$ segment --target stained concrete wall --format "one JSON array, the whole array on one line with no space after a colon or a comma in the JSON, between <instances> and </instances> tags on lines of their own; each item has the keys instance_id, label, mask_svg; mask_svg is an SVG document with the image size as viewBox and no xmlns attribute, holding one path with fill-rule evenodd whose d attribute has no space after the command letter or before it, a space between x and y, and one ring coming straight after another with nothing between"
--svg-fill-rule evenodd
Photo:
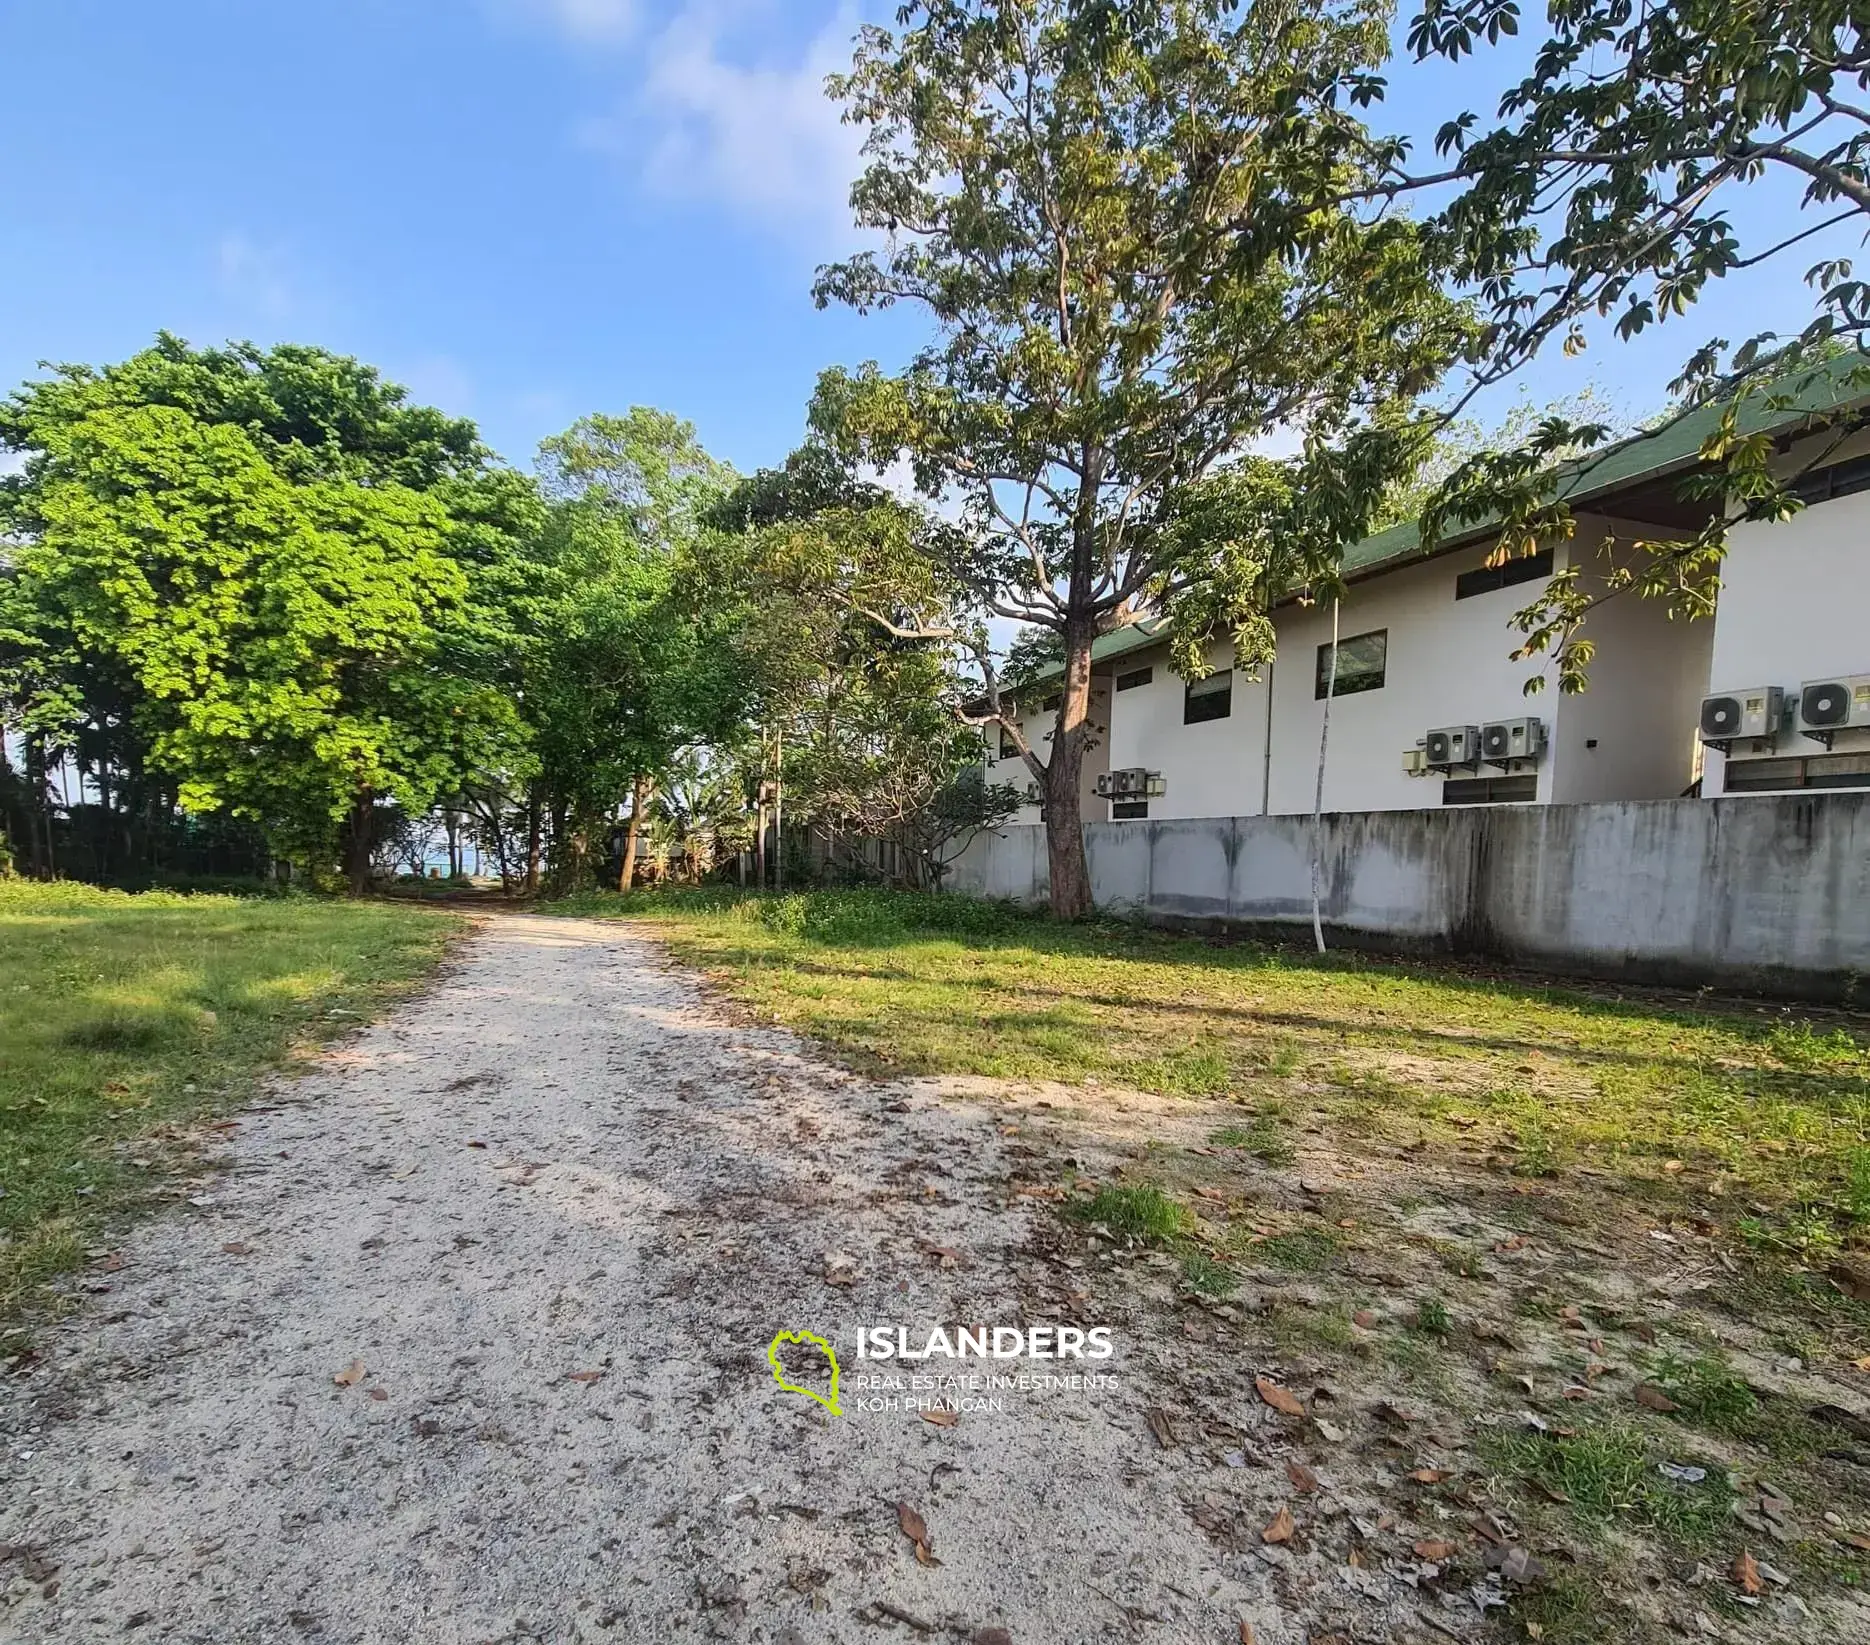
<instances>
[{"instance_id":1,"label":"stained concrete wall","mask_svg":"<svg viewBox=\"0 0 1870 1645\"><path fill-rule=\"evenodd\" d=\"M1339 943L1489 956L1557 970L1685 983L1742 986L1801 996L1858 997L1870 992L1870 794L1842 793L1583 805L1350 813L1324 817L1323 913ZM1312 829L1308 818L1272 816L1090 824L1085 831L1097 906L1162 922L1236 927L1309 925ZM1047 872L1042 829L1018 826L977 838L956 865L951 889L1036 904L1045 897Z\"/></svg>"}]
</instances>

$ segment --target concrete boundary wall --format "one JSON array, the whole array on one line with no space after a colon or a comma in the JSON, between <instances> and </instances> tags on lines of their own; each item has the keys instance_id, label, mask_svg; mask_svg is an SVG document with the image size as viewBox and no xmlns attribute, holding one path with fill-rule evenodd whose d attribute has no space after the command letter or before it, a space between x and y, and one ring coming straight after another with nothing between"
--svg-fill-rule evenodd
<instances>
[{"instance_id":1,"label":"concrete boundary wall","mask_svg":"<svg viewBox=\"0 0 1870 1645\"><path fill-rule=\"evenodd\" d=\"M1870 999L1870 793L1843 793L1557 806L1512 806L1337 814L1324 817L1323 917L1340 944L1484 956L1556 970L1688 984L1736 986L1806 997ZM1233 928L1309 926L1312 829L1308 816L1257 816L1086 825L1093 894L1099 909L1163 922ZM1042 903L1048 887L1043 831L1016 825L975 839L954 867L950 888L974 895Z\"/></svg>"}]
</instances>

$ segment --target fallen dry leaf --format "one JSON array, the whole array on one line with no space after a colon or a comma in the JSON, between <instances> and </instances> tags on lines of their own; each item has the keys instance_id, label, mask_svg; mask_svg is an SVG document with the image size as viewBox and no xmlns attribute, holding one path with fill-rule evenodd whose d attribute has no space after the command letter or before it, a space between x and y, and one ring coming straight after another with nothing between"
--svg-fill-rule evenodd
<instances>
[{"instance_id":1,"label":"fallen dry leaf","mask_svg":"<svg viewBox=\"0 0 1870 1645\"><path fill-rule=\"evenodd\" d=\"M906 1501L897 1501L896 1508L899 1530L914 1543L926 1545L929 1541L929 1531L923 1516Z\"/></svg>"},{"instance_id":2,"label":"fallen dry leaf","mask_svg":"<svg viewBox=\"0 0 1870 1645\"><path fill-rule=\"evenodd\" d=\"M1732 1570L1733 1580L1744 1595L1757 1596L1762 1592L1762 1581L1757 1563L1749 1551L1743 1550L1736 1556Z\"/></svg>"},{"instance_id":3,"label":"fallen dry leaf","mask_svg":"<svg viewBox=\"0 0 1870 1645\"><path fill-rule=\"evenodd\" d=\"M1289 1506L1282 1504L1275 1516L1261 1532L1262 1542L1266 1544L1283 1544L1291 1538L1296 1526Z\"/></svg>"},{"instance_id":4,"label":"fallen dry leaf","mask_svg":"<svg viewBox=\"0 0 1870 1645\"><path fill-rule=\"evenodd\" d=\"M223 1253L238 1256L244 1256L252 1253L253 1247L243 1241L231 1241L223 1244L222 1249Z\"/></svg>"},{"instance_id":5,"label":"fallen dry leaf","mask_svg":"<svg viewBox=\"0 0 1870 1645\"><path fill-rule=\"evenodd\" d=\"M824 1279L827 1284L839 1287L849 1287L853 1285L857 1276L857 1260L847 1253L837 1252L826 1257L824 1268Z\"/></svg>"},{"instance_id":6,"label":"fallen dry leaf","mask_svg":"<svg viewBox=\"0 0 1870 1645\"><path fill-rule=\"evenodd\" d=\"M389 1397L388 1391L380 1386L374 1386L366 1391L369 1398L374 1401L381 1402L387 1401Z\"/></svg>"},{"instance_id":7,"label":"fallen dry leaf","mask_svg":"<svg viewBox=\"0 0 1870 1645\"><path fill-rule=\"evenodd\" d=\"M1264 1403L1283 1414L1302 1418L1306 1413L1304 1404L1295 1394L1264 1377L1257 1377L1255 1381L1255 1388Z\"/></svg>"},{"instance_id":8,"label":"fallen dry leaf","mask_svg":"<svg viewBox=\"0 0 1870 1645\"><path fill-rule=\"evenodd\" d=\"M1418 1558L1435 1563L1444 1562L1452 1557L1458 1550L1458 1545L1448 1541L1432 1540L1423 1540L1414 1544L1414 1551Z\"/></svg>"},{"instance_id":9,"label":"fallen dry leaf","mask_svg":"<svg viewBox=\"0 0 1870 1645\"><path fill-rule=\"evenodd\" d=\"M1245 1620L1241 1620L1238 1625L1239 1629L1239 1645L1256 1645L1255 1634L1251 1624Z\"/></svg>"},{"instance_id":10,"label":"fallen dry leaf","mask_svg":"<svg viewBox=\"0 0 1870 1645\"><path fill-rule=\"evenodd\" d=\"M948 1428L954 1427L959 1420L956 1411L944 1408L924 1410L921 1414L923 1421L937 1427Z\"/></svg>"},{"instance_id":11,"label":"fallen dry leaf","mask_svg":"<svg viewBox=\"0 0 1870 1645\"><path fill-rule=\"evenodd\" d=\"M604 1373L601 1369L572 1372L568 1374L567 1379L578 1383L587 1384L594 1383L602 1378Z\"/></svg>"},{"instance_id":12,"label":"fallen dry leaf","mask_svg":"<svg viewBox=\"0 0 1870 1645\"><path fill-rule=\"evenodd\" d=\"M1637 1402L1647 1408L1662 1413L1674 1412L1679 1408L1676 1402L1656 1384L1645 1382L1636 1388L1634 1396Z\"/></svg>"},{"instance_id":13,"label":"fallen dry leaf","mask_svg":"<svg viewBox=\"0 0 1870 1645\"><path fill-rule=\"evenodd\" d=\"M971 1645L1013 1645L1012 1637L1007 1629L997 1627L978 1629L972 1637Z\"/></svg>"},{"instance_id":14,"label":"fallen dry leaf","mask_svg":"<svg viewBox=\"0 0 1870 1645\"><path fill-rule=\"evenodd\" d=\"M1352 1318L1354 1324L1363 1329L1371 1329L1376 1323L1376 1316L1372 1310L1365 1308L1360 1308L1353 1313Z\"/></svg>"},{"instance_id":15,"label":"fallen dry leaf","mask_svg":"<svg viewBox=\"0 0 1870 1645\"><path fill-rule=\"evenodd\" d=\"M1176 1433L1168 1413L1159 1407L1149 1407L1145 1413L1146 1423L1160 1446L1165 1449L1174 1447L1178 1442Z\"/></svg>"},{"instance_id":16,"label":"fallen dry leaf","mask_svg":"<svg viewBox=\"0 0 1870 1645\"><path fill-rule=\"evenodd\" d=\"M1424 1484L1438 1484L1451 1477L1451 1471L1424 1467L1412 1471L1407 1477L1413 1481Z\"/></svg>"},{"instance_id":17,"label":"fallen dry leaf","mask_svg":"<svg viewBox=\"0 0 1870 1645\"><path fill-rule=\"evenodd\" d=\"M1320 1482L1317 1475L1304 1464L1296 1460L1288 1460L1287 1467L1288 1476L1294 1488L1302 1494L1311 1494L1319 1489Z\"/></svg>"},{"instance_id":18,"label":"fallen dry leaf","mask_svg":"<svg viewBox=\"0 0 1870 1645\"><path fill-rule=\"evenodd\" d=\"M917 1541L914 1545L914 1552L918 1563L922 1566L932 1568L939 1567L943 1564L932 1552L925 1541Z\"/></svg>"},{"instance_id":19,"label":"fallen dry leaf","mask_svg":"<svg viewBox=\"0 0 1870 1645\"><path fill-rule=\"evenodd\" d=\"M352 1387L361 1382L367 1372L362 1360L353 1360L349 1365L333 1376L334 1383L341 1387Z\"/></svg>"}]
</instances>

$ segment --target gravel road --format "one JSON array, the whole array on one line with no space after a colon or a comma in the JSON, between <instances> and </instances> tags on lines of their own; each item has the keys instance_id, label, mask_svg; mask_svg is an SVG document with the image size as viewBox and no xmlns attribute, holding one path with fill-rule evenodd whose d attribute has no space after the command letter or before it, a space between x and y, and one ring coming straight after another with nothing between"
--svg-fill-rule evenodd
<instances>
[{"instance_id":1,"label":"gravel road","mask_svg":"<svg viewBox=\"0 0 1870 1645\"><path fill-rule=\"evenodd\" d=\"M861 1411L847 1352L841 1415L773 1383L766 1348L779 1329L820 1332L845 1352L860 1325L1090 1323L1067 1268L1031 1250L1044 1208L1008 1192L1013 1170L995 1110L918 1085L883 1085L829 1068L788 1035L735 1022L646 939L614 925L508 915L488 920L429 991L243 1116L204 1195L133 1234L103 1293L45 1336L39 1362L0 1384L0 1639L26 1641L732 1641L1235 1642L1246 1619L1263 1645L1304 1639L1273 1601L1271 1556L1222 1553L1196 1530L1149 1433L1146 1355L1118 1333L1114 1393L1009 1395L1006 1409L937 1426L913 1411ZM926 1564L903 1528L898 1502L924 1519Z\"/></svg>"}]
</instances>

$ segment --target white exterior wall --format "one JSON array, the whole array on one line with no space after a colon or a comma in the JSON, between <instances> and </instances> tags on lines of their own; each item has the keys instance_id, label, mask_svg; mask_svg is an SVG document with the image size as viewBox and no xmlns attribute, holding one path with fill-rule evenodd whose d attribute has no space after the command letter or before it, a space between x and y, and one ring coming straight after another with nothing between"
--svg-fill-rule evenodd
<instances>
[{"instance_id":1,"label":"white exterior wall","mask_svg":"<svg viewBox=\"0 0 1870 1645\"><path fill-rule=\"evenodd\" d=\"M1671 799L1684 796L1698 773L1698 718L1714 636L1712 621L1671 620L1665 604L1627 593L1606 601L1588 615L1581 633L1597 643L1586 692L1560 697L1551 689L1528 700L1526 712L1544 714L1548 722L1550 779L1543 796L1552 803ZM1605 563L1595 552L1605 532L1605 523L1581 521L1571 554L1586 593L1602 588ZM1655 528L1616 520L1608 524L1620 544L1656 535Z\"/></svg>"},{"instance_id":2,"label":"white exterior wall","mask_svg":"<svg viewBox=\"0 0 1870 1645\"><path fill-rule=\"evenodd\" d=\"M1785 522L1743 522L1730 530L1705 694L1747 687L1778 685L1792 692L1804 682L1870 673L1870 491L1812 505ZM1825 755L1825 747L1792 730L1770 751L1782 757ZM1717 750L1707 751L1704 795L1724 793L1725 757ZM1870 732L1841 733L1833 751L1856 754L1870 748Z\"/></svg>"},{"instance_id":3,"label":"white exterior wall","mask_svg":"<svg viewBox=\"0 0 1870 1645\"><path fill-rule=\"evenodd\" d=\"M1267 687L1265 677L1254 683L1235 672L1229 717L1190 725L1184 723L1186 681L1169 669L1165 647L1152 647L1114 660L1110 666L1116 676L1149 666L1151 683L1114 694L1110 755L1111 768L1143 767L1164 775L1167 793L1150 801L1150 820L1257 814L1262 810ZM1216 671L1233 667L1232 644L1224 641L1210 648L1207 658Z\"/></svg>"},{"instance_id":4,"label":"white exterior wall","mask_svg":"<svg viewBox=\"0 0 1870 1645\"><path fill-rule=\"evenodd\" d=\"M1510 617L1537 596L1544 584L1535 580L1456 601L1456 576L1485 564L1490 548L1479 545L1353 584L1342 605L1339 627L1344 640L1381 628L1389 632L1385 685L1332 701L1324 801L1326 812L1439 808L1444 780L1438 775L1411 777L1403 771L1402 758L1431 728L1540 714L1552 732L1552 700L1527 700L1522 689L1533 667L1510 659L1519 638ZM1317 647L1330 640L1332 613L1328 604L1278 613L1279 666L1274 677L1272 814L1308 812L1313 808L1318 745L1324 705L1315 695ZM1539 767L1538 800L1549 800L1550 760Z\"/></svg>"}]
</instances>

